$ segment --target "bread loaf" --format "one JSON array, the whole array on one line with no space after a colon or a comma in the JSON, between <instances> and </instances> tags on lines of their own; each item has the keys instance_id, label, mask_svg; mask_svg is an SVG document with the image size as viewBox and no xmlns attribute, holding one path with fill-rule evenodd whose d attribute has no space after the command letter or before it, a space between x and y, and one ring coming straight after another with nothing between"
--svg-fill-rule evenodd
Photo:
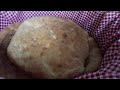
<instances>
[{"instance_id":1,"label":"bread loaf","mask_svg":"<svg viewBox=\"0 0 120 90\"><path fill-rule=\"evenodd\" d=\"M31 73L34 77L38 78L49 79L63 79L74 78L74 77L83 73L92 72L97 70L100 64L101 58L101 54L99 49L96 43L93 38L89 36L87 32L84 30L77 24L71 20L63 18L48 16L44 16L40 17L34 17L30 19L25 20L18 28L11 40L9 45L7 48L7 55L12 63L13 63L26 72L27 72Z\"/></svg>"}]
</instances>

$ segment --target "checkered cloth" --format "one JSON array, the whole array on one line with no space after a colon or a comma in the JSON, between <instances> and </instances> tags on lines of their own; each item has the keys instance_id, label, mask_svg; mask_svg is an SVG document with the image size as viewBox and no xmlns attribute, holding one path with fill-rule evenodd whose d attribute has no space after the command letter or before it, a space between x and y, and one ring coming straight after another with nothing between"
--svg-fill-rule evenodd
<instances>
[{"instance_id":1,"label":"checkered cloth","mask_svg":"<svg viewBox=\"0 0 120 90\"><path fill-rule=\"evenodd\" d=\"M120 12L118 11L1 11L0 14L0 30L7 26L8 25L16 22L20 22L26 19L36 16L41 16L45 15L62 17L71 19L77 23L89 33L95 39L99 46L101 50L103 57L103 59L98 71L91 73L84 74L74 79L111 79L116 79L120 78Z\"/></svg>"}]
</instances>

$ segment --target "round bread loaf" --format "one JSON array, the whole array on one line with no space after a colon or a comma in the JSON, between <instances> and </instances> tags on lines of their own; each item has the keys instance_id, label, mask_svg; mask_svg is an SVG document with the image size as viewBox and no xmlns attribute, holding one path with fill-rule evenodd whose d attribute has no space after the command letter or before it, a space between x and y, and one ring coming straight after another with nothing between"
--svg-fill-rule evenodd
<instances>
[{"instance_id":1,"label":"round bread loaf","mask_svg":"<svg viewBox=\"0 0 120 90\"><path fill-rule=\"evenodd\" d=\"M16 32L11 41L7 49L7 54L11 61L12 62L27 72L29 72L34 76L38 78L53 79L63 79L72 78L77 75L85 72L85 67L90 64L88 62L86 66L86 60L89 61L88 59L90 51L89 46L89 36L85 30L84 30L78 25L71 20L63 18L48 16L44 16L40 17L34 17L30 19L25 20L19 27ZM100 61L101 56L99 55L98 59L95 59L95 65L94 67L93 65L91 70L89 65L87 71L94 71L98 68ZM99 54L99 49L97 50L98 54ZM96 53L95 51L93 55Z\"/></svg>"}]
</instances>

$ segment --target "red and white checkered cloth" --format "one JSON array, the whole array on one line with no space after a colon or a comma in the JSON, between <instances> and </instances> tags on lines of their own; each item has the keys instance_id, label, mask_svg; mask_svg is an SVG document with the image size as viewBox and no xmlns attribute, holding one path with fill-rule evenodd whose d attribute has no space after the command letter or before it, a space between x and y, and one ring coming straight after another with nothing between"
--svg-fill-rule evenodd
<instances>
[{"instance_id":1,"label":"red and white checkered cloth","mask_svg":"<svg viewBox=\"0 0 120 90\"><path fill-rule=\"evenodd\" d=\"M13 23L22 21L29 18L36 16L41 16L45 15L56 16L61 17L68 18L76 22L77 23L87 31L97 42L101 50L103 57L103 59L100 67L98 71L91 73L84 74L74 79L116 79L120 78L120 11L1 11L0 14L0 30L7 26L8 25Z\"/></svg>"}]
</instances>

